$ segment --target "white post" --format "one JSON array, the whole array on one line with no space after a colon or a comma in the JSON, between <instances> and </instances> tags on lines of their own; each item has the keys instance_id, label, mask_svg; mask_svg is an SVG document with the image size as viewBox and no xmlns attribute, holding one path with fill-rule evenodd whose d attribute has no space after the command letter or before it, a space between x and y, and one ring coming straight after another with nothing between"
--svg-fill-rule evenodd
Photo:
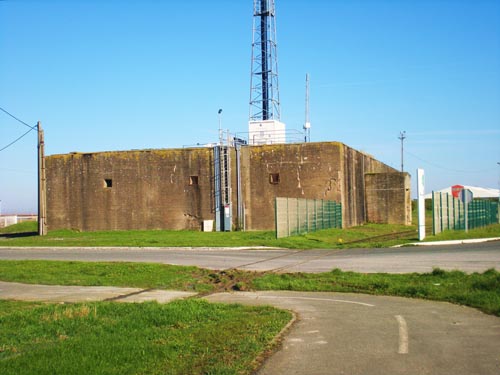
<instances>
[{"instance_id":1,"label":"white post","mask_svg":"<svg viewBox=\"0 0 500 375\"><path fill-rule=\"evenodd\" d=\"M419 241L421 241L426 237L425 228L425 177L423 169L417 169L417 184L418 206L418 229Z\"/></svg>"}]
</instances>

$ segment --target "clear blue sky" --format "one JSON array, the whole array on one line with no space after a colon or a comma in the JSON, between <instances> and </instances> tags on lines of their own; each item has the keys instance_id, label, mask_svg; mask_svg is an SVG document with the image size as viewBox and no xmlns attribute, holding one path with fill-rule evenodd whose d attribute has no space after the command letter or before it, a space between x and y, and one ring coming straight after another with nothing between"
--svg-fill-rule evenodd
<instances>
[{"instance_id":1,"label":"clear blue sky","mask_svg":"<svg viewBox=\"0 0 500 375\"><path fill-rule=\"evenodd\" d=\"M396 168L400 168L400 149L399 132L405 130L405 168L416 180L416 167L426 170L427 191L457 184L498 188L500 176L500 66L500 0L276 0L279 71L282 118L288 129L301 129L304 119L305 74L310 73L311 141L339 141L370 154ZM47 154L152 148L171 148L216 141L218 127L217 110L223 108L223 127L235 132L247 132L253 0L187 0L183 1L123 0L0 0L0 106L33 126L40 119L45 130ZM36 133L32 133L0 153L0 196L2 212L36 212ZM22 135L28 128L0 112L0 148Z\"/></svg>"}]
</instances>

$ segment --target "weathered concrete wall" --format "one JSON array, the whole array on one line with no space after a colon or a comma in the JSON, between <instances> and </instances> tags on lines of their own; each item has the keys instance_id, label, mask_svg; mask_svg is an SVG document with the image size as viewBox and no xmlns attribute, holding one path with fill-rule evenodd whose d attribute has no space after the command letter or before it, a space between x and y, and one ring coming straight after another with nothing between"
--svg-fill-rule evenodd
<instances>
[{"instance_id":1,"label":"weathered concrete wall","mask_svg":"<svg viewBox=\"0 0 500 375\"><path fill-rule=\"evenodd\" d=\"M200 229L200 223L205 219L213 219L213 194L212 149L172 149L168 150L153 150L57 155L47 157L47 195L48 229L70 228L88 231L99 230L150 229Z\"/></svg>"},{"instance_id":2,"label":"weathered concrete wall","mask_svg":"<svg viewBox=\"0 0 500 375\"><path fill-rule=\"evenodd\" d=\"M401 224L410 225L412 220L411 209L410 180L409 173L394 173L366 174L366 194L367 218L368 222L378 223Z\"/></svg>"},{"instance_id":3,"label":"weathered concrete wall","mask_svg":"<svg viewBox=\"0 0 500 375\"><path fill-rule=\"evenodd\" d=\"M342 174L343 178L342 191L343 227L348 227L360 225L366 222L367 218L365 194L365 174L370 173L374 173L397 172L394 169L366 154L360 152L343 144L343 155Z\"/></svg>"},{"instance_id":4,"label":"weathered concrete wall","mask_svg":"<svg viewBox=\"0 0 500 375\"><path fill-rule=\"evenodd\" d=\"M70 228L85 230L167 229L201 229L201 222L215 219L214 193L213 151L210 147L189 149L151 150L57 155L47 157L47 204L49 229ZM365 174L380 173L397 173L393 169L369 156L337 142L312 143L248 146L241 148L241 198L244 208L245 228L249 230L273 230L275 226L275 197L283 197L334 200L342 203L344 228L368 221L367 202L374 213L380 204L384 211L389 207L387 201L374 196L366 197ZM237 224L237 180L235 150L231 149L231 176L233 224ZM384 180L387 186L394 182Z\"/></svg>"},{"instance_id":5,"label":"weathered concrete wall","mask_svg":"<svg viewBox=\"0 0 500 375\"><path fill-rule=\"evenodd\" d=\"M311 143L256 146L242 148L242 174L246 229L254 230L273 230L275 223L275 197L322 199L341 201L342 168L341 161L342 143L331 143Z\"/></svg>"},{"instance_id":6,"label":"weathered concrete wall","mask_svg":"<svg viewBox=\"0 0 500 375\"><path fill-rule=\"evenodd\" d=\"M337 142L323 142L319 143L310 143L245 147L242 151L243 166L242 173L245 182L244 193L246 228L252 230L274 230L275 212L274 202L276 197L282 197L316 199L334 200L342 203L344 227L349 227L366 222L364 177L365 173L394 172L395 170L369 156ZM279 177L279 181L272 181L275 177Z\"/></svg>"}]
</instances>

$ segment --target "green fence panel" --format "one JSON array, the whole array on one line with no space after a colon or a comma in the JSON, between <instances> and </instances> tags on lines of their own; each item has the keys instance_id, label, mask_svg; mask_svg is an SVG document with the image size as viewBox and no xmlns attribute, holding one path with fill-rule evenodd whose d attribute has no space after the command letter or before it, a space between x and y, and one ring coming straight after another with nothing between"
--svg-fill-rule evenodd
<instances>
[{"instance_id":1,"label":"green fence panel","mask_svg":"<svg viewBox=\"0 0 500 375\"><path fill-rule=\"evenodd\" d=\"M465 204L458 199L446 193L440 193L432 192L432 199L433 221L433 235L437 234L445 230L465 230ZM499 209L500 203L496 201L477 199L470 202L467 206L467 223L468 229L472 229L490 225L495 223L499 223Z\"/></svg>"},{"instance_id":2,"label":"green fence panel","mask_svg":"<svg viewBox=\"0 0 500 375\"><path fill-rule=\"evenodd\" d=\"M275 212L276 234L277 238L281 238L293 235L301 234L329 228L342 228L342 208L340 203L332 201L294 198L287 198L277 197L275 204Z\"/></svg>"}]
</instances>

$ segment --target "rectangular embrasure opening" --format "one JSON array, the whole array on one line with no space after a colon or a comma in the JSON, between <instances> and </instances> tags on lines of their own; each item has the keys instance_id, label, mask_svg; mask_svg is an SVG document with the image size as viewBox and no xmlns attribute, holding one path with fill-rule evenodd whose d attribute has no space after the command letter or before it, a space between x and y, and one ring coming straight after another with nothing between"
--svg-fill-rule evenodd
<instances>
[{"instance_id":1,"label":"rectangular embrasure opening","mask_svg":"<svg viewBox=\"0 0 500 375\"><path fill-rule=\"evenodd\" d=\"M279 173L270 173L269 176L269 183L272 184L279 184L280 180L280 176Z\"/></svg>"}]
</instances>

